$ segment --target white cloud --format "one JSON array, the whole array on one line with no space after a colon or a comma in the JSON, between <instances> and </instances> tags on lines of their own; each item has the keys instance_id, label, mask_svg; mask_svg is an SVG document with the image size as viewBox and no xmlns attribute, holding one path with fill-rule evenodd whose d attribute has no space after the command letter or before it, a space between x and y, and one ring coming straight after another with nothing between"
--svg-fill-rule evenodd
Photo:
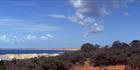
<instances>
[{"instance_id":1,"label":"white cloud","mask_svg":"<svg viewBox=\"0 0 140 70\"><path fill-rule=\"evenodd\" d=\"M93 33L97 33L105 31L104 30L104 25L99 23L94 23L94 25L92 25L88 31L84 33L84 37L86 37L90 34Z\"/></svg>"},{"instance_id":2,"label":"white cloud","mask_svg":"<svg viewBox=\"0 0 140 70\"><path fill-rule=\"evenodd\" d=\"M13 26L18 24L19 26L21 22L24 22L21 20L19 20L15 18L11 18L11 17L6 16L4 17L0 17L0 26L6 25L10 26L14 25Z\"/></svg>"},{"instance_id":3,"label":"white cloud","mask_svg":"<svg viewBox=\"0 0 140 70\"><path fill-rule=\"evenodd\" d=\"M55 37L50 34L47 34L45 35L40 36L40 39L47 40Z\"/></svg>"},{"instance_id":4,"label":"white cloud","mask_svg":"<svg viewBox=\"0 0 140 70\"><path fill-rule=\"evenodd\" d=\"M86 27L88 29L87 33L83 34L86 36L90 33L94 33L101 32L104 30L104 26L102 20L103 19L99 20L96 19L101 18L102 18L108 15L109 15L117 9L122 8L127 8L127 4L130 2L132 2L135 0L70 0L70 4L72 5L75 10L75 15L69 18L72 21ZM128 16L128 12L124 14L126 15L127 16Z\"/></svg>"},{"instance_id":5,"label":"white cloud","mask_svg":"<svg viewBox=\"0 0 140 70\"><path fill-rule=\"evenodd\" d=\"M92 22L95 22L95 19L94 18L86 17L79 13L76 13L76 15L71 17L69 17L69 21L70 20L73 22L80 24L82 26L88 26L94 23Z\"/></svg>"},{"instance_id":6,"label":"white cloud","mask_svg":"<svg viewBox=\"0 0 140 70\"><path fill-rule=\"evenodd\" d=\"M48 16L55 18L67 19L75 23L77 23L82 26L87 28L88 29L87 33L84 34L85 37L85 35L87 36L88 34L102 32L104 31L104 22L101 21L103 21L103 17L104 17L111 14L113 12L118 9L123 8L127 8L127 4L130 2L134 2L134 0L69 0L70 4L72 5L75 10L75 14L72 16L67 16L55 14L51 15ZM128 12L125 12L124 15L127 16L129 15Z\"/></svg>"},{"instance_id":7,"label":"white cloud","mask_svg":"<svg viewBox=\"0 0 140 70\"><path fill-rule=\"evenodd\" d=\"M124 12L125 17L126 16L129 16L129 13L128 12Z\"/></svg>"},{"instance_id":8,"label":"white cloud","mask_svg":"<svg viewBox=\"0 0 140 70\"><path fill-rule=\"evenodd\" d=\"M47 34L38 36L39 35L32 35L30 34L28 35L23 39L28 40L48 40L52 38L54 38L51 34Z\"/></svg>"},{"instance_id":9,"label":"white cloud","mask_svg":"<svg viewBox=\"0 0 140 70\"><path fill-rule=\"evenodd\" d=\"M50 34L46 34L46 37L50 38L54 38L54 36Z\"/></svg>"},{"instance_id":10,"label":"white cloud","mask_svg":"<svg viewBox=\"0 0 140 70\"><path fill-rule=\"evenodd\" d=\"M37 36L29 34L29 36L28 34L26 38L24 39L29 40L37 39Z\"/></svg>"},{"instance_id":11,"label":"white cloud","mask_svg":"<svg viewBox=\"0 0 140 70\"><path fill-rule=\"evenodd\" d=\"M13 29L18 30L20 30L30 32L40 32L45 31L43 32L52 31L58 31L62 29L55 26L51 26L44 24L22 24L24 25L20 25Z\"/></svg>"},{"instance_id":12,"label":"white cloud","mask_svg":"<svg viewBox=\"0 0 140 70\"><path fill-rule=\"evenodd\" d=\"M70 0L70 2L76 10L76 12L78 12L85 15L90 16L103 16L108 14L107 9L104 5L105 4L102 4L101 0Z\"/></svg>"},{"instance_id":13,"label":"white cloud","mask_svg":"<svg viewBox=\"0 0 140 70\"><path fill-rule=\"evenodd\" d=\"M4 18L0 18L0 22L18 22L19 20L8 17L2 17Z\"/></svg>"},{"instance_id":14,"label":"white cloud","mask_svg":"<svg viewBox=\"0 0 140 70\"><path fill-rule=\"evenodd\" d=\"M16 32L31 33L36 32L38 33L43 31L44 32L52 31L56 31L60 30L60 28L55 26L50 26L46 24L36 23L29 22L27 21L14 18L8 17L4 17L0 18L0 29L1 31L6 30L10 31L11 32L16 31L14 32L18 31ZM25 36L21 35L22 36L7 34L0 34L0 42L7 43L20 43L28 41L41 40L48 40L54 37L50 37L45 34L46 35L36 35L28 34L27 36L23 35ZM53 35L49 34L47 34L51 36Z\"/></svg>"},{"instance_id":15,"label":"white cloud","mask_svg":"<svg viewBox=\"0 0 140 70\"><path fill-rule=\"evenodd\" d=\"M45 40L49 38L45 36L40 36L40 38Z\"/></svg>"},{"instance_id":16,"label":"white cloud","mask_svg":"<svg viewBox=\"0 0 140 70\"><path fill-rule=\"evenodd\" d=\"M21 40L16 37L18 36L12 36L4 34L2 35L0 35L0 42L9 43L21 42Z\"/></svg>"},{"instance_id":17,"label":"white cloud","mask_svg":"<svg viewBox=\"0 0 140 70\"><path fill-rule=\"evenodd\" d=\"M4 18L0 18L0 27L6 27L0 30L6 29L4 30L11 29L20 31L31 32L36 32L47 31L45 32L50 31L58 31L62 29L60 27L47 25L47 23L35 23L24 20L22 20L14 18L6 17L2 17Z\"/></svg>"},{"instance_id":18,"label":"white cloud","mask_svg":"<svg viewBox=\"0 0 140 70\"><path fill-rule=\"evenodd\" d=\"M76 12L78 12L88 17L92 16L90 17L104 16L110 14L110 11L113 11L114 9L123 8L121 7L125 8L127 4L127 3L135 1L133 0L105 0L107 1L103 0L70 0L70 2L76 10Z\"/></svg>"},{"instance_id":19,"label":"white cloud","mask_svg":"<svg viewBox=\"0 0 140 70\"><path fill-rule=\"evenodd\" d=\"M25 36L26 35L22 36L19 36L21 37L14 35L10 35L2 34L4 35L0 35L0 42L9 43L22 43L28 41L46 41L51 39L54 38L51 34L39 35L37 35L29 34Z\"/></svg>"},{"instance_id":20,"label":"white cloud","mask_svg":"<svg viewBox=\"0 0 140 70\"><path fill-rule=\"evenodd\" d=\"M5 35L1 35L0 38L0 40L5 41L9 40L7 39L7 35L3 34Z\"/></svg>"},{"instance_id":21,"label":"white cloud","mask_svg":"<svg viewBox=\"0 0 140 70\"><path fill-rule=\"evenodd\" d=\"M54 18L61 18L59 19L63 18L67 18L68 17L63 15L57 14L49 14L51 15L47 15Z\"/></svg>"}]
</instances>

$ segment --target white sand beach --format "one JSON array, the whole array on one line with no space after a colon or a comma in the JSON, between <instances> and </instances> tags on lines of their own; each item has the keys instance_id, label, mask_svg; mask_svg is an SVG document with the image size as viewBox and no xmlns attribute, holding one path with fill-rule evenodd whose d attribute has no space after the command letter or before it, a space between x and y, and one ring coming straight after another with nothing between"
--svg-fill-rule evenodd
<instances>
[{"instance_id":1,"label":"white sand beach","mask_svg":"<svg viewBox=\"0 0 140 70\"><path fill-rule=\"evenodd\" d=\"M49 57L50 56L56 56L60 54L49 54L43 53L45 54L8 54L0 55L0 59L2 60L6 60L19 59L28 59L37 57L37 58L41 56Z\"/></svg>"}]
</instances>

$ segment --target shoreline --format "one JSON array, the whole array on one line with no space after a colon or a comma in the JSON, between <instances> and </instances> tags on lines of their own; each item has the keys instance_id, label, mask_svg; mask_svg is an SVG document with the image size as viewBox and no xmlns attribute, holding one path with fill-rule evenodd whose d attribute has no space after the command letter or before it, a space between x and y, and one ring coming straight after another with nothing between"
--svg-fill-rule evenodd
<instances>
[{"instance_id":1,"label":"shoreline","mask_svg":"<svg viewBox=\"0 0 140 70\"><path fill-rule=\"evenodd\" d=\"M55 48L51 49L46 48L48 49L39 48L41 49L35 48L34 49L32 48L27 49L29 48L11 48L13 49L9 48L0 48L0 50L14 51L22 51L26 50L24 51L28 50L26 51L34 50L32 51L36 50L39 51L37 50L42 51L40 50L45 51L45 50L48 51L46 50L50 51L48 50L55 51L60 51L60 52L58 52L54 53L56 52L50 53L45 52L43 53L39 53L41 52L37 53L39 52L33 53L34 52L28 53L30 52L26 53L27 52L20 53L16 52L18 53L13 52L15 53L8 52L10 53L0 54L0 60L6 60L19 59L28 59L38 57L36 58L43 56L47 57L60 55L61 54L61 49L62 51L62 52L69 51L77 51L81 49L75 48L57 48L53 49Z\"/></svg>"},{"instance_id":2,"label":"shoreline","mask_svg":"<svg viewBox=\"0 0 140 70\"><path fill-rule=\"evenodd\" d=\"M31 54L6 54L0 55L0 60L6 60L19 59L29 59L37 57L36 58L43 56L48 57L56 56L60 55L60 53L56 53L50 54L45 53L37 54L38 53L34 54L35 53Z\"/></svg>"}]
</instances>

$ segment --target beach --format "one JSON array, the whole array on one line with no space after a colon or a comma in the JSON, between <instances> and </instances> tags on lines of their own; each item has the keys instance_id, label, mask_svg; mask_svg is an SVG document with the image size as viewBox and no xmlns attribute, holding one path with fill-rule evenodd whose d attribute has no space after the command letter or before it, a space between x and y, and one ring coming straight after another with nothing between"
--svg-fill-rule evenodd
<instances>
[{"instance_id":1,"label":"beach","mask_svg":"<svg viewBox=\"0 0 140 70\"><path fill-rule=\"evenodd\" d=\"M28 49L21 49L17 48L19 49L13 48L15 49L0 49L0 60L5 60L20 59L28 59L38 57L36 58L43 56L48 57L52 56L56 56L63 53L64 52L71 52L79 50L80 49L74 48L62 48L48 49L32 49L34 48Z\"/></svg>"},{"instance_id":2,"label":"beach","mask_svg":"<svg viewBox=\"0 0 140 70\"><path fill-rule=\"evenodd\" d=\"M41 54L6 54L0 55L0 60L6 60L19 59L26 59L35 58L36 57L37 58L42 56L47 57L60 55L56 53L55 54L51 54L43 53Z\"/></svg>"}]
</instances>

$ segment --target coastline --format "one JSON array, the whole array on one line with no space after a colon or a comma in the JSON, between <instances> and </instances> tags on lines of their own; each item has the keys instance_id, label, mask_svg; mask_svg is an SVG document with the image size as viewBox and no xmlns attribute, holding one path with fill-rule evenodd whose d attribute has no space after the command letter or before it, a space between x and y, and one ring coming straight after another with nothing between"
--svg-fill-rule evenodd
<instances>
[{"instance_id":1,"label":"coastline","mask_svg":"<svg viewBox=\"0 0 140 70\"><path fill-rule=\"evenodd\" d=\"M36 57L37 58L42 56L46 57L57 56L61 54L57 53L51 54L43 53L41 54L6 54L0 55L0 60L6 60L19 59L26 59L35 58Z\"/></svg>"},{"instance_id":2,"label":"coastline","mask_svg":"<svg viewBox=\"0 0 140 70\"><path fill-rule=\"evenodd\" d=\"M37 58L42 56L47 57L60 55L62 50L62 52L69 51L77 51L81 49L77 48L52 48L54 49L44 48L45 49L41 48L0 48L0 49L2 53L1 55L0 53L0 60L5 60L20 59L26 59L35 58L36 57ZM39 51L45 51L43 52L36 52L36 50ZM54 51L53 53L51 52L49 53L49 51ZM28 53L24 51L27 51L28 50ZM35 51L33 52L29 52L30 51ZM14 50L14 54L13 52ZM15 52L16 50L16 54ZM48 52L46 52L47 50ZM22 52L19 52L20 51ZM7 53L4 53L5 52Z\"/></svg>"},{"instance_id":3,"label":"coastline","mask_svg":"<svg viewBox=\"0 0 140 70\"><path fill-rule=\"evenodd\" d=\"M76 51L81 49L79 48L0 48L0 50L58 50L71 51Z\"/></svg>"}]
</instances>

